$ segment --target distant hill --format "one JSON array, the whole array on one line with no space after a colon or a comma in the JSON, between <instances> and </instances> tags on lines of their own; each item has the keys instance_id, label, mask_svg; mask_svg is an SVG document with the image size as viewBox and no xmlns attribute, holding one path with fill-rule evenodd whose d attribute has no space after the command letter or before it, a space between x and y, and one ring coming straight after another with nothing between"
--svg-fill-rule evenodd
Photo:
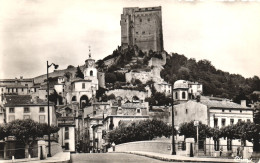
<instances>
[{"instance_id":1,"label":"distant hill","mask_svg":"<svg viewBox=\"0 0 260 163\"><path fill-rule=\"evenodd\" d=\"M231 99L235 102L240 103L240 100L246 99L248 103L255 99L252 95L252 91L260 91L260 80L258 76L254 76L253 78L245 78L238 74L231 74L217 69L212 65L210 61L206 60L201 60L197 61L193 58L189 59L183 55L175 53L171 55L167 54L166 65L165 63L164 68L161 72L161 76L165 81L169 82L172 80L176 81L181 79L186 80L193 81L197 81L203 84L203 91L204 95L213 95L213 96ZM150 50L148 54L143 52L136 46L123 49L119 46L112 54L97 62L98 68L105 72L113 72L117 70L124 69L130 70L134 69L143 68L147 68L149 60L153 57L162 59L162 55L159 53L151 51ZM133 64L133 58L142 58L137 60Z\"/></svg>"}]
</instances>

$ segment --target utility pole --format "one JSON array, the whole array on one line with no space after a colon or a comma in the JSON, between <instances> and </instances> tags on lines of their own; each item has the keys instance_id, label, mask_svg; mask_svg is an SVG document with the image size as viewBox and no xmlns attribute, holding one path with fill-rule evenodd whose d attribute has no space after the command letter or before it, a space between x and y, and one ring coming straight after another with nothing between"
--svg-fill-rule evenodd
<instances>
[{"instance_id":1,"label":"utility pole","mask_svg":"<svg viewBox=\"0 0 260 163\"><path fill-rule=\"evenodd\" d=\"M173 80L171 83L172 100L171 102L172 110L172 153L170 154L175 155L176 155L175 146L174 131L174 106L173 91Z\"/></svg>"}]
</instances>

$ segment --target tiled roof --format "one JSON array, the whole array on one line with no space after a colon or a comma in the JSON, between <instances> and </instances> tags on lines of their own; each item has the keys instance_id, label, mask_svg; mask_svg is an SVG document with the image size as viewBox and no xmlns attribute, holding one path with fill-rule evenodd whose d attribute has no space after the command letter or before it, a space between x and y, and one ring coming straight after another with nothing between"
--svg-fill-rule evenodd
<instances>
[{"instance_id":1,"label":"tiled roof","mask_svg":"<svg viewBox=\"0 0 260 163\"><path fill-rule=\"evenodd\" d=\"M29 105L47 105L47 102L41 99L38 99L33 101L31 95L6 95L5 97L6 101L5 106L12 106ZM50 105L53 105L52 101L51 103L50 101Z\"/></svg>"},{"instance_id":2,"label":"tiled roof","mask_svg":"<svg viewBox=\"0 0 260 163\"><path fill-rule=\"evenodd\" d=\"M6 86L8 88L26 88L28 87L20 84L14 84Z\"/></svg>"},{"instance_id":3,"label":"tiled roof","mask_svg":"<svg viewBox=\"0 0 260 163\"><path fill-rule=\"evenodd\" d=\"M91 80L87 80L79 78L77 78L73 80L72 83L77 82L91 82Z\"/></svg>"},{"instance_id":4,"label":"tiled roof","mask_svg":"<svg viewBox=\"0 0 260 163\"><path fill-rule=\"evenodd\" d=\"M243 109L248 109L248 107L244 107L236 103L225 100L222 101L218 100L219 101L215 100L201 100L201 103L208 106L210 108L234 108L241 109L245 108Z\"/></svg>"}]
</instances>

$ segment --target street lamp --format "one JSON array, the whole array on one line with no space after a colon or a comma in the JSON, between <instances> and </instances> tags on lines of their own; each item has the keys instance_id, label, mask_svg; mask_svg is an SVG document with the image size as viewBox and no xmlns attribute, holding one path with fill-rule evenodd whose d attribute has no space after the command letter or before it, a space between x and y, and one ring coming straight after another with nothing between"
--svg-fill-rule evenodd
<instances>
[{"instance_id":1,"label":"street lamp","mask_svg":"<svg viewBox=\"0 0 260 163\"><path fill-rule=\"evenodd\" d=\"M171 83L171 88L172 86L171 90L172 94L172 99L171 103L172 107L172 153L170 154L175 155L176 155L175 146L174 131L174 106L173 91L173 80Z\"/></svg>"},{"instance_id":2,"label":"street lamp","mask_svg":"<svg viewBox=\"0 0 260 163\"><path fill-rule=\"evenodd\" d=\"M50 131L49 133L50 125L50 117L49 102L49 81L48 74L49 76L48 72L48 69L53 65L56 70L58 67L59 66L53 63L49 65L47 60L47 94L48 108L48 152L49 150L47 157L51 157L51 150L50 135Z\"/></svg>"}]
</instances>

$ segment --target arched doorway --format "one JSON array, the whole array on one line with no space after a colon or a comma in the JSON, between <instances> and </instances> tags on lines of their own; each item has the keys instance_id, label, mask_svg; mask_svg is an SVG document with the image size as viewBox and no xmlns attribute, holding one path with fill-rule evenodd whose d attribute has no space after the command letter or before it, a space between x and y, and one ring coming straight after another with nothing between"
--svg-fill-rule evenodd
<instances>
[{"instance_id":1,"label":"arched doorway","mask_svg":"<svg viewBox=\"0 0 260 163\"><path fill-rule=\"evenodd\" d=\"M81 96L80 101L80 108L84 108L85 106L89 106L90 105L88 97L86 95L82 95L84 96Z\"/></svg>"}]
</instances>

